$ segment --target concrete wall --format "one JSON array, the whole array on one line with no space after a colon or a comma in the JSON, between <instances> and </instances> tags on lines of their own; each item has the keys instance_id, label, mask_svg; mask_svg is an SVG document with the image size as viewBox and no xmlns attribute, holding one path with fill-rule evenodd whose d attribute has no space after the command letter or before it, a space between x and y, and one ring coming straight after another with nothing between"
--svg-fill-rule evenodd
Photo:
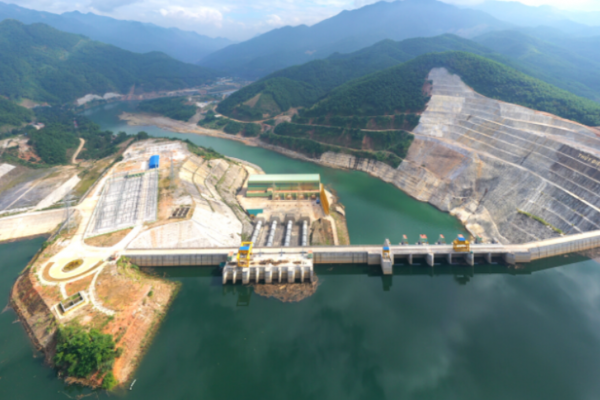
<instances>
[{"instance_id":1,"label":"concrete wall","mask_svg":"<svg viewBox=\"0 0 600 400\"><path fill-rule=\"evenodd\" d=\"M33 236L48 234L57 228L66 218L66 211L63 209L59 209L41 212L17 215L12 217L0 218L0 242L20 239Z\"/></svg>"},{"instance_id":2,"label":"concrete wall","mask_svg":"<svg viewBox=\"0 0 600 400\"><path fill-rule=\"evenodd\" d=\"M600 247L600 231L583 234L575 235L568 237L553 239L526 245L531 255L531 260L535 260L545 258L572 253L576 252L580 252Z\"/></svg>"}]
</instances>

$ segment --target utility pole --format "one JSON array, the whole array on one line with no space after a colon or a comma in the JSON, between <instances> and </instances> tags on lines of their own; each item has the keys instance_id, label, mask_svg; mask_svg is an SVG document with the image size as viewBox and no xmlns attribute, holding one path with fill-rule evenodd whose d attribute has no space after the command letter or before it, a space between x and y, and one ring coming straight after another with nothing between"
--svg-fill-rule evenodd
<instances>
[{"instance_id":1,"label":"utility pole","mask_svg":"<svg viewBox=\"0 0 600 400\"><path fill-rule=\"evenodd\" d=\"M170 165L170 182L171 190L174 190L174 173L173 156L171 152Z\"/></svg>"}]
</instances>

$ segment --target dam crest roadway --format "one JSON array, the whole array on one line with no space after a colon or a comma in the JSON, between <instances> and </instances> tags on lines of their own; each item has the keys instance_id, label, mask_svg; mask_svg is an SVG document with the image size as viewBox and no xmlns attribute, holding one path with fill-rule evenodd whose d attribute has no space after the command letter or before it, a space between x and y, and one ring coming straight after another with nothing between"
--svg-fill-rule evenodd
<instances>
[{"instance_id":1,"label":"dam crest roadway","mask_svg":"<svg viewBox=\"0 0 600 400\"><path fill-rule=\"evenodd\" d=\"M417 260L424 260L431 268L437 262L444 261L449 263L464 262L472 267L478 262L492 263L499 258L508 264L526 263L542 259L593 249L600 246L600 231L584 233L522 244L471 244L469 252L456 252L452 245L390 245L388 258L383 246L371 245L336 246L280 247L260 247L254 249L252 256L265 261L243 268L231 262L238 248L159 249L147 249L125 250L118 255L127 257L139 267L171 267L192 266L197 267L216 266L226 263L223 273L223 282L240 280L245 284L252 282L292 282L310 280L313 276L312 264L352 264L381 265L383 275L393 275L393 265L403 263L411 265ZM310 264L310 268L306 271L306 264ZM304 264L301 260L310 262Z\"/></svg>"}]
</instances>

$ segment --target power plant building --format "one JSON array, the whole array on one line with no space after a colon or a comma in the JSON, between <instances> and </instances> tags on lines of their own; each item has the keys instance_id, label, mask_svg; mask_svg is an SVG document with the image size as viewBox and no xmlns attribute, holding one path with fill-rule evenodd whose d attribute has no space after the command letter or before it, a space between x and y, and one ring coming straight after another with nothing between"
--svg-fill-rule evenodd
<instances>
[{"instance_id":1,"label":"power plant building","mask_svg":"<svg viewBox=\"0 0 600 400\"><path fill-rule=\"evenodd\" d=\"M248 185L246 195L248 197L264 197L276 200L294 200L315 199L319 197L321 189L320 174L268 174L266 175L251 175L248 180Z\"/></svg>"},{"instance_id":2,"label":"power plant building","mask_svg":"<svg viewBox=\"0 0 600 400\"><path fill-rule=\"evenodd\" d=\"M150 157L149 164L149 169L152 169L159 168L159 159L160 159L159 155L154 155Z\"/></svg>"}]
</instances>

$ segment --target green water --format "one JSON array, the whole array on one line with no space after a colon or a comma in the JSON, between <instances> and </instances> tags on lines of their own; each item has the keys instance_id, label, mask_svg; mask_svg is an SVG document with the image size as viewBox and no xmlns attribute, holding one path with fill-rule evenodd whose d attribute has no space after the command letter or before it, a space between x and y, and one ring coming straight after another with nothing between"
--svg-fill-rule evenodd
<instances>
[{"instance_id":1,"label":"green water","mask_svg":"<svg viewBox=\"0 0 600 400\"><path fill-rule=\"evenodd\" d=\"M169 278L182 282L182 288L135 376L137 380L133 390L116 394L129 399L227 399L288 400L321 399L458 399L463 400L545 399L597 399L600 388L600 264L575 255L537 262L515 272L501 266L475 266L475 275L466 267L396 267L394 277L384 280L376 268L341 266L316 268L321 283L315 295L299 303L287 304L261 297L240 286L224 291L215 269L169 269ZM319 172L337 190L348 209L350 234L355 243L379 243L384 236L397 237L395 231L454 232L458 227L453 219L401 195L397 190L363 174L325 169L285 158L269 152L215 139L199 138L225 154L245 158L270 171L291 171L306 167ZM65 387L52 371L36 358L20 324L13 324L16 315L10 310L0 315L0 399L65 399ZM15 278L42 242L38 240L0 246L0 295L6 299ZM68 395L73 398L79 392L71 387ZM106 110L101 116L110 122ZM357 218L362 209L367 215Z\"/></svg>"}]
</instances>

